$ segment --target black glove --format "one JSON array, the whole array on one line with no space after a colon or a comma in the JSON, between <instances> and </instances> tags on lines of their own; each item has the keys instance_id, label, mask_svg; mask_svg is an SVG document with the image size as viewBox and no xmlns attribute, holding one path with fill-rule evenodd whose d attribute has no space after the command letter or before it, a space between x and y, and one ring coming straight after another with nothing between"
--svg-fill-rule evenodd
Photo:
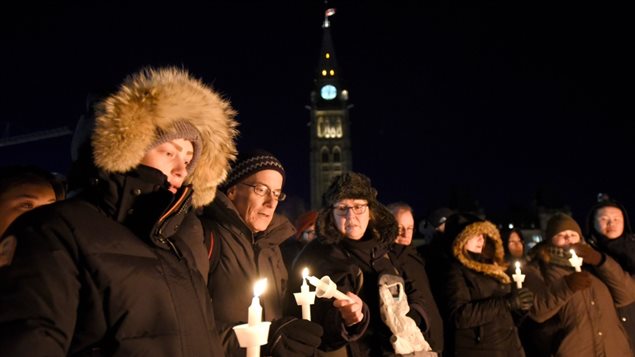
<instances>
[{"instance_id":1,"label":"black glove","mask_svg":"<svg viewBox=\"0 0 635 357\"><path fill-rule=\"evenodd\" d=\"M319 324L309 321L292 317L285 317L273 321L270 327L269 338L268 342L269 352L272 356L314 356L316 349L320 344L323 331L322 327Z\"/></svg>"},{"instance_id":2,"label":"black glove","mask_svg":"<svg viewBox=\"0 0 635 357\"><path fill-rule=\"evenodd\" d=\"M591 265L596 266L601 265L601 264L605 258L602 253L601 253L596 250L591 246L587 244L577 243L579 244L572 245L572 247L576 252L577 255L583 258L583 262Z\"/></svg>"},{"instance_id":3,"label":"black glove","mask_svg":"<svg viewBox=\"0 0 635 357\"><path fill-rule=\"evenodd\" d=\"M569 288L574 292L585 289L591 286L592 281L590 274L586 271L579 272L574 272L568 275L564 276L564 279Z\"/></svg>"},{"instance_id":4,"label":"black glove","mask_svg":"<svg viewBox=\"0 0 635 357\"><path fill-rule=\"evenodd\" d=\"M534 295L529 289L525 288L514 290L507 297L507 303L510 310L529 310L533 304Z\"/></svg>"}]
</instances>

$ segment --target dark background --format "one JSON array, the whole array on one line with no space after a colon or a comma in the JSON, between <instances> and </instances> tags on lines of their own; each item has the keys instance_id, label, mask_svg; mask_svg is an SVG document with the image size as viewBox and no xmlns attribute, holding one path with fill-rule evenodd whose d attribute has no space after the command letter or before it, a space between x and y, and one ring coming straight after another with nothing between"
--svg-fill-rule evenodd
<instances>
[{"instance_id":1,"label":"dark background","mask_svg":"<svg viewBox=\"0 0 635 357\"><path fill-rule=\"evenodd\" d=\"M635 208L630 169L633 150L633 89L632 23L626 10L610 3L487 1L458 2L450 1L330 1L329 6L338 9L331 21L337 59L351 99L353 170L368 174L379 191L379 198L386 203L397 200L409 201L419 215L442 205L471 209L478 205L485 214L501 222L531 212L538 206L558 208L568 206L581 221L598 192L605 192ZM146 66L174 65L184 67L226 95L240 113L239 150L262 147L278 155L287 168L287 193L309 203L309 117L308 105L320 50L324 2L316 0L282 2L248 1L207 2L134 2L100 1L77 5L44 4L26 1L11 4L18 9L1 12L1 78L0 111L3 137L62 127L72 128L86 109L87 95L111 93L126 75ZM0 148L0 164L33 163L65 174L70 164L70 136Z\"/></svg>"}]
</instances>

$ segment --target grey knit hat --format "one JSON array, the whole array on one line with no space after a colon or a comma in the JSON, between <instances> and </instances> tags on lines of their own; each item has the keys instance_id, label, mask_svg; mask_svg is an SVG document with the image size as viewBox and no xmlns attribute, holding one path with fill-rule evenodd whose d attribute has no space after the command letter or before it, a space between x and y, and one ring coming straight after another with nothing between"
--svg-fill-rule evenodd
<instances>
[{"instance_id":1,"label":"grey knit hat","mask_svg":"<svg viewBox=\"0 0 635 357\"><path fill-rule=\"evenodd\" d=\"M201 152L202 144L199 132L194 126L184 121L177 121L166 130L158 129L156 131L156 138L152 144L148 148L148 150L169 141L176 139L184 139L190 141L193 146L193 155L190 162L187 167L188 171L192 172L195 167Z\"/></svg>"},{"instance_id":2,"label":"grey knit hat","mask_svg":"<svg viewBox=\"0 0 635 357\"><path fill-rule=\"evenodd\" d=\"M283 186L286 176L284 168L281 162L271 153L264 150L258 149L243 153L239 153L238 158L232 166L232 168L226 180L222 185L222 189L226 190L238 183L242 180L260 171L267 170L273 170L277 171L282 175L283 181Z\"/></svg>"}]
</instances>

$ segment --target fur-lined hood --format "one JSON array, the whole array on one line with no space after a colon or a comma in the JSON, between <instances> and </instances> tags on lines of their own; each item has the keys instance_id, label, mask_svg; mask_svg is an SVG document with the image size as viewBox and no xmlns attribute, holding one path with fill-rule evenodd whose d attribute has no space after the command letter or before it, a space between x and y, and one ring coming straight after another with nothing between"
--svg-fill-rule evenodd
<instances>
[{"instance_id":1,"label":"fur-lined hood","mask_svg":"<svg viewBox=\"0 0 635 357\"><path fill-rule=\"evenodd\" d=\"M511 283L511 278L504 272L507 265L504 258L504 250L499 232L495 225L488 221L479 221L468 225L460 231L454 240L453 247L453 255L461 264L470 269L494 278L505 284ZM482 233L485 240L483 250L483 254L491 253L492 262L488 263L477 261L470 258L465 246L469 238Z\"/></svg>"},{"instance_id":2,"label":"fur-lined hood","mask_svg":"<svg viewBox=\"0 0 635 357\"><path fill-rule=\"evenodd\" d=\"M197 165L187 178L186 184L191 184L194 190L193 205L200 208L214 199L217 186L226 178L230 161L236 158L235 138L237 134L235 117L236 113L228 102L212 89L197 79L192 78L185 70L171 67L157 69L147 68L127 78L118 91L104 100L96 106L96 120L92 138L92 143L95 166L107 172L116 173L124 173L137 167L156 137L157 130L166 130L177 121L184 121L195 127L200 134L202 146Z\"/></svg>"},{"instance_id":3,"label":"fur-lined hood","mask_svg":"<svg viewBox=\"0 0 635 357\"><path fill-rule=\"evenodd\" d=\"M387 247L395 241L398 231L398 226L392 213L382 204L377 199L377 190L373 187L369 178L361 173L351 172L346 172L334 178L331 184L323 196L323 203L324 207L319 211L316 223L316 230L318 235L318 239L325 244L335 244L346 238L337 230L333 216L333 204L343 199L365 199L368 203L368 208L370 212L370 218L368 226L364 235L364 239L370 239L375 240L382 245Z\"/></svg>"},{"instance_id":4,"label":"fur-lined hood","mask_svg":"<svg viewBox=\"0 0 635 357\"><path fill-rule=\"evenodd\" d=\"M369 209L371 212L371 217L363 239L372 239L378 242L381 246L387 247L391 245L396 239L398 232L398 225L392 213L384 206L378 202L374 201L369 203ZM333 208L331 206L320 209L316 222L316 230L319 240L325 244L335 244L347 238L337 230L333 216Z\"/></svg>"}]
</instances>

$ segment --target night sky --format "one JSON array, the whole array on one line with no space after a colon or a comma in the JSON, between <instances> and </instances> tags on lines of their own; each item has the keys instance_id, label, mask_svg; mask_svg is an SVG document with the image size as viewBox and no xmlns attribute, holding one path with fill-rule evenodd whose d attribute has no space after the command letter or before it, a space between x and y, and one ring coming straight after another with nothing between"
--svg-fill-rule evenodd
<instances>
[{"instance_id":1,"label":"night sky","mask_svg":"<svg viewBox=\"0 0 635 357\"><path fill-rule=\"evenodd\" d=\"M632 22L626 9L604 4L501 1L441 1L328 2L338 10L331 19L333 40L344 83L350 94L352 130L353 169L371 177L382 201L407 200L419 215L441 205L469 207L475 199L487 215L499 220L511 211L528 209L537 197L548 206L570 205L576 218L582 221L597 192L606 192L635 210L635 192L629 170L633 153L633 89ZM226 95L238 111L240 125L239 150L262 147L278 155L287 168L287 193L309 202L309 158L308 104L320 54L324 1L302 0L287 2L245 1L210 2L136 3L102 1L76 6L16 2L17 10L2 10L0 33L2 71L1 120L3 137L65 126L72 129L85 110L86 95L112 92L126 75L146 66L176 65L185 68ZM70 136L0 148L0 164L32 163L64 174L70 164Z\"/></svg>"}]
</instances>

